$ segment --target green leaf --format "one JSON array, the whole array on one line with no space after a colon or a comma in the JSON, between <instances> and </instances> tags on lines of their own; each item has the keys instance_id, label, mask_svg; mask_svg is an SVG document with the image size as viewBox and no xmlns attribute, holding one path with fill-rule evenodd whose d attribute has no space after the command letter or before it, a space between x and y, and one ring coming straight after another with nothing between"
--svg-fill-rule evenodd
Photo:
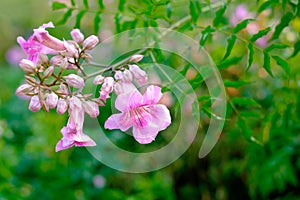
<instances>
[{"instance_id":1,"label":"green leaf","mask_svg":"<svg viewBox=\"0 0 300 200\"><path fill-rule=\"evenodd\" d=\"M291 58L297 55L300 50L300 40L298 41L294 44L294 49L292 55L289 57Z\"/></svg>"},{"instance_id":2,"label":"green leaf","mask_svg":"<svg viewBox=\"0 0 300 200\"><path fill-rule=\"evenodd\" d=\"M239 88L245 85L250 84L250 82L242 81L236 81L224 80L224 86L227 87Z\"/></svg>"},{"instance_id":3,"label":"green leaf","mask_svg":"<svg viewBox=\"0 0 300 200\"><path fill-rule=\"evenodd\" d=\"M247 27L248 24L252 21L254 20L252 19L246 19L244 20L238 24L236 26L233 30L233 33L237 33Z\"/></svg>"},{"instance_id":4,"label":"green leaf","mask_svg":"<svg viewBox=\"0 0 300 200\"><path fill-rule=\"evenodd\" d=\"M215 29L212 29L211 26L207 26L202 32L202 34L199 44L201 45L199 46L204 46L204 45L208 38L211 34L213 32L215 32Z\"/></svg>"},{"instance_id":5,"label":"green leaf","mask_svg":"<svg viewBox=\"0 0 300 200\"><path fill-rule=\"evenodd\" d=\"M265 51L269 52L275 49L283 49L289 47L288 45L284 44L276 43L274 43L272 44L265 49Z\"/></svg>"},{"instance_id":6,"label":"green leaf","mask_svg":"<svg viewBox=\"0 0 300 200\"><path fill-rule=\"evenodd\" d=\"M243 97L234 97L233 99L232 97L232 102L234 105L241 106L257 107L259 108L260 106L261 108L260 104L257 103L254 99Z\"/></svg>"},{"instance_id":7,"label":"green leaf","mask_svg":"<svg viewBox=\"0 0 300 200\"><path fill-rule=\"evenodd\" d=\"M289 65L285 60L278 56L274 56L276 55L272 56L272 58L276 61L277 65L279 65L289 76L290 74L290 69Z\"/></svg>"},{"instance_id":8,"label":"green leaf","mask_svg":"<svg viewBox=\"0 0 300 200\"><path fill-rule=\"evenodd\" d=\"M223 18L223 14L225 13L226 9L226 4L224 4L216 13L216 17L214 18L213 23L214 27L216 27L222 22Z\"/></svg>"},{"instance_id":9,"label":"green leaf","mask_svg":"<svg viewBox=\"0 0 300 200\"><path fill-rule=\"evenodd\" d=\"M253 43L249 43L248 46L248 59L247 66L247 70L249 70L252 65L253 61L254 53L254 48Z\"/></svg>"},{"instance_id":10,"label":"green leaf","mask_svg":"<svg viewBox=\"0 0 300 200\"><path fill-rule=\"evenodd\" d=\"M227 43L228 43L227 46L226 52L223 58L224 61L228 56L230 56L232 50L234 46L235 42L237 38L236 35L230 35L232 36L228 38Z\"/></svg>"},{"instance_id":11,"label":"green leaf","mask_svg":"<svg viewBox=\"0 0 300 200\"><path fill-rule=\"evenodd\" d=\"M97 12L94 18L94 31L97 35L99 32L100 28L101 16L101 12Z\"/></svg>"},{"instance_id":12,"label":"green leaf","mask_svg":"<svg viewBox=\"0 0 300 200\"><path fill-rule=\"evenodd\" d=\"M247 111L243 110L241 111L240 112L240 116L244 117L245 118L262 118L262 114L256 111Z\"/></svg>"},{"instance_id":13,"label":"green leaf","mask_svg":"<svg viewBox=\"0 0 300 200\"><path fill-rule=\"evenodd\" d=\"M290 22L293 18L293 13L289 12L287 12L281 19L279 24L276 26L275 31L272 37L272 40L277 39L280 35L283 29L288 26Z\"/></svg>"},{"instance_id":14,"label":"green leaf","mask_svg":"<svg viewBox=\"0 0 300 200\"><path fill-rule=\"evenodd\" d=\"M271 70L270 60L270 56L268 52L264 51L264 62L263 67L268 73L272 78L273 76L273 74Z\"/></svg>"},{"instance_id":15,"label":"green leaf","mask_svg":"<svg viewBox=\"0 0 300 200\"><path fill-rule=\"evenodd\" d=\"M263 3L262 3L257 12L259 13L265 10L278 4L278 2L273 0L268 0L270 1L267 1Z\"/></svg>"},{"instance_id":16,"label":"green leaf","mask_svg":"<svg viewBox=\"0 0 300 200\"><path fill-rule=\"evenodd\" d=\"M199 110L199 106L198 101L194 101L196 102L193 102L192 107L192 116L197 119L198 122L200 119Z\"/></svg>"},{"instance_id":17,"label":"green leaf","mask_svg":"<svg viewBox=\"0 0 300 200\"><path fill-rule=\"evenodd\" d=\"M242 132L243 135L247 141L251 141L252 134L252 130L248 127L245 121L242 117L239 117L238 119L238 123L237 123Z\"/></svg>"},{"instance_id":18,"label":"green leaf","mask_svg":"<svg viewBox=\"0 0 300 200\"><path fill-rule=\"evenodd\" d=\"M76 5L75 0L71 0L71 5L74 6Z\"/></svg>"},{"instance_id":19,"label":"green leaf","mask_svg":"<svg viewBox=\"0 0 300 200\"><path fill-rule=\"evenodd\" d=\"M199 16L198 10L197 10L196 6L192 0L190 0L189 3L189 8L190 14L192 18L192 21L195 23L197 20Z\"/></svg>"},{"instance_id":20,"label":"green leaf","mask_svg":"<svg viewBox=\"0 0 300 200\"><path fill-rule=\"evenodd\" d=\"M56 10L63 9L67 8L67 5L63 3L57 2L53 2L52 5L52 10Z\"/></svg>"},{"instance_id":21,"label":"green leaf","mask_svg":"<svg viewBox=\"0 0 300 200\"><path fill-rule=\"evenodd\" d=\"M225 60L224 60L218 65L216 66L220 69L227 68L233 65L238 63L243 57L231 57L233 58L228 58Z\"/></svg>"},{"instance_id":22,"label":"green leaf","mask_svg":"<svg viewBox=\"0 0 300 200\"><path fill-rule=\"evenodd\" d=\"M253 35L250 39L251 42L253 43L260 38L268 34L271 30L271 28L269 27L265 28L267 29L263 29L261 30L257 33Z\"/></svg>"},{"instance_id":23,"label":"green leaf","mask_svg":"<svg viewBox=\"0 0 300 200\"><path fill-rule=\"evenodd\" d=\"M104 9L105 7L103 1L104 0L98 0L98 4L100 8L100 9Z\"/></svg>"},{"instance_id":24,"label":"green leaf","mask_svg":"<svg viewBox=\"0 0 300 200\"><path fill-rule=\"evenodd\" d=\"M122 17L121 13L116 13L115 17L114 17L116 29L116 32L119 33L121 32L121 25L120 21L122 18Z\"/></svg>"},{"instance_id":25,"label":"green leaf","mask_svg":"<svg viewBox=\"0 0 300 200\"><path fill-rule=\"evenodd\" d=\"M73 9L68 9L66 13L64 15L62 19L58 22L57 21L57 25L62 25L66 23L68 19L72 16Z\"/></svg>"},{"instance_id":26,"label":"green leaf","mask_svg":"<svg viewBox=\"0 0 300 200\"><path fill-rule=\"evenodd\" d=\"M166 9L167 17L170 19L172 15L172 7L170 3L168 5L167 3Z\"/></svg>"},{"instance_id":27,"label":"green leaf","mask_svg":"<svg viewBox=\"0 0 300 200\"><path fill-rule=\"evenodd\" d=\"M119 11L123 11L124 10L124 6L126 2L126 0L119 0L118 9Z\"/></svg>"},{"instance_id":28,"label":"green leaf","mask_svg":"<svg viewBox=\"0 0 300 200\"><path fill-rule=\"evenodd\" d=\"M86 12L87 11L83 10L79 12L76 17L75 28L80 28L80 26L81 20L84 15Z\"/></svg>"},{"instance_id":29,"label":"green leaf","mask_svg":"<svg viewBox=\"0 0 300 200\"><path fill-rule=\"evenodd\" d=\"M89 8L88 0L83 0L83 3L86 9L90 9Z\"/></svg>"}]
</instances>

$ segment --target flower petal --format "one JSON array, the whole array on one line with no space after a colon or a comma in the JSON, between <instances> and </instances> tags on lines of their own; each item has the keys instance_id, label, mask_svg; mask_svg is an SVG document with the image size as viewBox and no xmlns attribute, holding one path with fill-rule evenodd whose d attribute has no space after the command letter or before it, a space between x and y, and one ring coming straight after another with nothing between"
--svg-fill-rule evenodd
<instances>
[{"instance_id":1,"label":"flower petal","mask_svg":"<svg viewBox=\"0 0 300 200\"><path fill-rule=\"evenodd\" d=\"M152 118L152 122L151 126L155 125L154 124L158 127L159 127L159 131L166 129L171 123L171 118L170 113L168 109L165 105L159 104L155 105L153 105L150 110L150 111Z\"/></svg>"},{"instance_id":2,"label":"flower petal","mask_svg":"<svg viewBox=\"0 0 300 200\"><path fill-rule=\"evenodd\" d=\"M71 141L64 138L63 138L57 143L56 148L55 152L56 150L56 152L72 147L74 145L74 141Z\"/></svg>"},{"instance_id":3,"label":"flower petal","mask_svg":"<svg viewBox=\"0 0 300 200\"><path fill-rule=\"evenodd\" d=\"M77 133L74 137L75 142L75 146L96 146L96 143L87 135L83 133Z\"/></svg>"},{"instance_id":4,"label":"flower petal","mask_svg":"<svg viewBox=\"0 0 300 200\"><path fill-rule=\"evenodd\" d=\"M115 102L115 107L120 111L125 112L133 108L135 108L142 104L143 97L139 91L135 89L130 92L125 92L118 95Z\"/></svg>"},{"instance_id":5,"label":"flower petal","mask_svg":"<svg viewBox=\"0 0 300 200\"><path fill-rule=\"evenodd\" d=\"M157 86L152 85L150 86L149 86L143 96L144 99L143 100L145 105L152 105L157 103L161 98L162 97L161 88Z\"/></svg>"},{"instance_id":6,"label":"flower petal","mask_svg":"<svg viewBox=\"0 0 300 200\"><path fill-rule=\"evenodd\" d=\"M108 129L112 130L113 129L119 129L123 131L125 131L131 127L132 126L132 122L130 118L130 116L128 112L124 112L126 113L115 114L111 115L106 121L104 125L105 128Z\"/></svg>"},{"instance_id":7,"label":"flower petal","mask_svg":"<svg viewBox=\"0 0 300 200\"><path fill-rule=\"evenodd\" d=\"M158 133L158 128L156 127L149 126L147 127L133 127L133 135L136 141L140 143L141 144L148 144L152 142L154 140Z\"/></svg>"}]
</instances>

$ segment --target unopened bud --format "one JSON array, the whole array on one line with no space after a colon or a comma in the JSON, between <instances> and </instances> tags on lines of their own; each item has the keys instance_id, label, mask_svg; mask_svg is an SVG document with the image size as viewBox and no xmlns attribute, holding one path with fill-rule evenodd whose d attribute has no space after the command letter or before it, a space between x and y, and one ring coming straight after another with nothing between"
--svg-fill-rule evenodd
<instances>
[{"instance_id":1,"label":"unopened bud","mask_svg":"<svg viewBox=\"0 0 300 200\"><path fill-rule=\"evenodd\" d=\"M36 95L32 97L29 104L29 110L33 111L31 112L36 112L40 110L42 106L40 102L39 97Z\"/></svg>"},{"instance_id":2,"label":"unopened bud","mask_svg":"<svg viewBox=\"0 0 300 200\"><path fill-rule=\"evenodd\" d=\"M77 75L73 74L69 74L68 76L64 76L65 79L68 85L73 87L76 88L80 88L84 87L84 79Z\"/></svg>"},{"instance_id":3,"label":"unopened bud","mask_svg":"<svg viewBox=\"0 0 300 200\"><path fill-rule=\"evenodd\" d=\"M69 94L69 90L67 86L64 84L60 84L60 86L58 90L56 91L62 95L68 95Z\"/></svg>"},{"instance_id":4,"label":"unopened bud","mask_svg":"<svg viewBox=\"0 0 300 200\"><path fill-rule=\"evenodd\" d=\"M138 66L134 64L132 65L127 65L129 66L129 70L130 70L137 81L141 84L143 84L147 82L147 76L146 72L138 67Z\"/></svg>"},{"instance_id":5,"label":"unopened bud","mask_svg":"<svg viewBox=\"0 0 300 200\"><path fill-rule=\"evenodd\" d=\"M114 76L115 79L118 80L122 80L123 78L123 72L119 71L117 71Z\"/></svg>"},{"instance_id":6,"label":"unopened bud","mask_svg":"<svg viewBox=\"0 0 300 200\"><path fill-rule=\"evenodd\" d=\"M111 93L113 91L114 79L111 77L106 77L104 80L104 82L102 86L101 90L107 92L107 93Z\"/></svg>"},{"instance_id":7,"label":"unopened bud","mask_svg":"<svg viewBox=\"0 0 300 200\"><path fill-rule=\"evenodd\" d=\"M44 77L46 78L52 75L54 71L54 66L51 66L47 68L44 72Z\"/></svg>"},{"instance_id":8,"label":"unopened bud","mask_svg":"<svg viewBox=\"0 0 300 200\"><path fill-rule=\"evenodd\" d=\"M68 108L68 104L67 100L66 100L62 98L60 98L57 103L57 108L56 110L58 114L61 114L65 113Z\"/></svg>"},{"instance_id":9,"label":"unopened bud","mask_svg":"<svg viewBox=\"0 0 300 200\"><path fill-rule=\"evenodd\" d=\"M84 101L83 104L82 104L85 111L90 117L95 118L99 115L99 109L98 104L92 101Z\"/></svg>"},{"instance_id":10,"label":"unopened bud","mask_svg":"<svg viewBox=\"0 0 300 200\"><path fill-rule=\"evenodd\" d=\"M52 57L50 61L51 65L55 66L59 66L64 59L61 55L56 55Z\"/></svg>"},{"instance_id":11,"label":"unopened bud","mask_svg":"<svg viewBox=\"0 0 300 200\"><path fill-rule=\"evenodd\" d=\"M123 89L121 83L120 82L116 82L114 85L114 90L117 95L121 94L122 92L123 94Z\"/></svg>"},{"instance_id":12,"label":"unopened bud","mask_svg":"<svg viewBox=\"0 0 300 200\"><path fill-rule=\"evenodd\" d=\"M71 34L72 39L76 42L78 43L82 43L84 39L84 35L82 33L79 29L73 29L70 34Z\"/></svg>"},{"instance_id":13,"label":"unopened bud","mask_svg":"<svg viewBox=\"0 0 300 200\"><path fill-rule=\"evenodd\" d=\"M49 93L51 94L47 94L46 98L46 102L44 102L48 105L46 106L51 109L56 107L58 100L58 96L53 92Z\"/></svg>"},{"instance_id":14,"label":"unopened bud","mask_svg":"<svg viewBox=\"0 0 300 200\"><path fill-rule=\"evenodd\" d=\"M142 60L144 56L140 54L136 54L136 55L131 56L129 60L129 62L137 63L138 62Z\"/></svg>"},{"instance_id":15,"label":"unopened bud","mask_svg":"<svg viewBox=\"0 0 300 200\"><path fill-rule=\"evenodd\" d=\"M30 73L34 73L36 69L36 67L34 63L30 60L26 59L22 59L19 64L19 65L25 72Z\"/></svg>"},{"instance_id":16,"label":"unopened bud","mask_svg":"<svg viewBox=\"0 0 300 200\"><path fill-rule=\"evenodd\" d=\"M26 82L31 85L38 85L39 84L36 79L30 76L26 75L25 76Z\"/></svg>"},{"instance_id":17,"label":"unopened bud","mask_svg":"<svg viewBox=\"0 0 300 200\"><path fill-rule=\"evenodd\" d=\"M98 44L99 40L97 36L93 35L90 36L83 41L83 49L91 50Z\"/></svg>"},{"instance_id":18,"label":"unopened bud","mask_svg":"<svg viewBox=\"0 0 300 200\"><path fill-rule=\"evenodd\" d=\"M68 55L72 57L78 57L78 51L74 45L70 43L69 43L66 41L64 41L64 45L66 49L67 53L67 55Z\"/></svg>"},{"instance_id":19,"label":"unopened bud","mask_svg":"<svg viewBox=\"0 0 300 200\"><path fill-rule=\"evenodd\" d=\"M44 53L39 53L39 62L42 64L48 63L48 59L47 55L43 54Z\"/></svg>"},{"instance_id":20,"label":"unopened bud","mask_svg":"<svg viewBox=\"0 0 300 200\"><path fill-rule=\"evenodd\" d=\"M93 81L93 84L98 85L102 84L105 78L106 77L101 76L103 75L98 75L98 77L97 75Z\"/></svg>"},{"instance_id":21,"label":"unopened bud","mask_svg":"<svg viewBox=\"0 0 300 200\"><path fill-rule=\"evenodd\" d=\"M22 96L27 95L27 93L31 92L33 89L33 87L31 85L27 84L23 84L19 86L16 91L16 95L18 96Z\"/></svg>"},{"instance_id":22,"label":"unopened bud","mask_svg":"<svg viewBox=\"0 0 300 200\"><path fill-rule=\"evenodd\" d=\"M123 81L126 82L132 82L133 76L131 72L129 70L125 69L125 71L123 73Z\"/></svg>"}]
</instances>

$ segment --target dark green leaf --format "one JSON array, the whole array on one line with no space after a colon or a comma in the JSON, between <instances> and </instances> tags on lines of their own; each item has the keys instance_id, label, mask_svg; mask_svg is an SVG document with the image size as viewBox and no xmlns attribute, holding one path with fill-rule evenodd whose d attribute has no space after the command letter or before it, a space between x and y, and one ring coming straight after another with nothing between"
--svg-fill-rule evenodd
<instances>
[{"instance_id":1,"label":"dark green leaf","mask_svg":"<svg viewBox=\"0 0 300 200\"><path fill-rule=\"evenodd\" d=\"M242 132L243 135L247 141L251 141L252 134L252 130L248 127L244 119L241 118L243 117L239 117L238 119L238 123L237 123Z\"/></svg>"},{"instance_id":2,"label":"dark green leaf","mask_svg":"<svg viewBox=\"0 0 300 200\"><path fill-rule=\"evenodd\" d=\"M190 0L189 3L189 8L190 14L194 23L196 22L199 16L199 14L197 10L196 6L192 0Z\"/></svg>"},{"instance_id":3,"label":"dark green leaf","mask_svg":"<svg viewBox=\"0 0 300 200\"><path fill-rule=\"evenodd\" d=\"M73 6L75 6L76 5L75 0L71 0L72 7Z\"/></svg>"},{"instance_id":4,"label":"dark green leaf","mask_svg":"<svg viewBox=\"0 0 300 200\"><path fill-rule=\"evenodd\" d=\"M202 95L204 96L201 96L197 98L198 102L207 101L211 101L211 96L207 95Z\"/></svg>"},{"instance_id":5,"label":"dark green leaf","mask_svg":"<svg viewBox=\"0 0 300 200\"><path fill-rule=\"evenodd\" d=\"M184 76L186 76L186 74L190 66L190 65L188 62L184 67L179 73L183 75Z\"/></svg>"},{"instance_id":6,"label":"dark green leaf","mask_svg":"<svg viewBox=\"0 0 300 200\"><path fill-rule=\"evenodd\" d=\"M202 12L201 5L200 1L198 0L194 0L194 2L199 14Z\"/></svg>"},{"instance_id":7,"label":"dark green leaf","mask_svg":"<svg viewBox=\"0 0 300 200\"><path fill-rule=\"evenodd\" d=\"M275 31L272 37L272 40L277 39L281 33L284 28L288 26L290 22L293 18L293 14L291 12L287 12L281 19L279 24L276 26Z\"/></svg>"},{"instance_id":8,"label":"dark green leaf","mask_svg":"<svg viewBox=\"0 0 300 200\"><path fill-rule=\"evenodd\" d=\"M248 24L252 21L254 20L252 19L246 19L244 20L238 24L236 26L233 30L233 33L237 33L247 27Z\"/></svg>"},{"instance_id":9,"label":"dark green leaf","mask_svg":"<svg viewBox=\"0 0 300 200\"><path fill-rule=\"evenodd\" d=\"M202 34L199 44L201 45L199 46L204 46L205 43L208 38L211 34L211 33L215 31L215 29L212 29L211 26L207 26L202 32Z\"/></svg>"},{"instance_id":10,"label":"dark green leaf","mask_svg":"<svg viewBox=\"0 0 300 200\"><path fill-rule=\"evenodd\" d=\"M234 46L235 42L237 38L236 35L230 35L232 36L228 38L227 43L227 47L226 52L223 58L224 61L228 56L230 56L232 50Z\"/></svg>"},{"instance_id":11,"label":"dark green leaf","mask_svg":"<svg viewBox=\"0 0 300 200\"><path fill-rule=\"evenodd\" d=\"M124 9L124 6L126 2L126 0L119 0L118 10L121 11L125 10Z\"/></svg>"},{"instance_id":12,"label":"dark green leaf","mask_svg":"<svg viewBox=\"0 0 300 200\"><path fill-rule=\"evenodd\" d=\"M94 19L94 30L96 34L98 34L100 29L101 16L101 12L97 12Z\"/></svg>"},{"instance_id":13,"label":"dark green leaf","mask_svg":"<svg viewBox=\"0 0 300 200\"><path fill-rule=\"evenodd\" d=\"M80 28L80 23L82 18L86 12L87 11L83 10L79 12L76 17L75 28Z\"/></svg>"},{"instance_id":14,"label":"dark green leaf","mask_svg":"<svg viewBox=\"0 0 300 200\"><path fill-rule=\"evenodd\" d=\"M254 54L254 50L253 43L249 43L248 46L248 59L247 66L247 70L249 70L252 65L253 61Z\"/></svg>"},{"instance_id":15,"label":"dark green leaf","mask_svg":"<svg viewBox=\"0 0 300 200\"><path fill-rule=\"evenodd\" d=\"M119 33L123 30L121 30L121 25L120 21L122 18L122 17L121 13L117 13L114 18L115 22L116 30L117 33Z\"/></svg>"},{"instance_id":16,"label":"dark green leaf","mask_svg":"<svg viewBox=\"0 0 300 200\"><path fill-rule=\"evenodd\" d=\"M90 9L89 8L88 0L83 0L83 3L86 9Z\"/></svg>"},{"instance_id":17,"label":"dark green leaf","mask_svg":"<svg viewBox=\"0 0 300 200\"><path fill-rule=\"evenodd\" d=\"M269 27L265 28L267 29L263 29L261 30L257 33L253 35L250 39L251 42L254 42L260 38L268 34L271 30L271 28Z\"/></svg>"},{"instance_id":18,"label":"dark green leaf","mask_svg":"<svg viewBox=\"0 0 300 200\"><path fill-rule=\"evenodd\" d=\"M271 69L270 60L270 56L268 52L264 51L264 62L263 67L268 73L272 78L273 76Z\"/></svg>"},{"instance_id":19,"label":"dark green leaf","mask_svg":"<svg viewBox=\"0 0 300 200\"><path fill-rule=\"evenodd\" d=\"M67 5L59 2L53 2L52 5L52 10L57 10L67 8Z\"/></svg>"},{"instance_id":20,"label":"dark green leaf","mask_svg":"<svg viewBox=\"0 0 300 200\"><path fill-rule=\"evenodd\" d=\"M220 69L227 68L233 65L238 63L243 57L231 57L233 58L228 58L225 60L224 60L218 65L216 66Z\"/></svg>"},{"instance_id":21,"label":"dark green leaf","mask_svg":"<svg viewBox=\"0 0 300 200\"><path fill-rule=\"evenodd\" d=\"M276 55L272 56L272 58L276 61L277 65L279 65L289 76L290 74L290 69L289 65L285 60L278 56L274 56Z\"/></svg>"},{"instance_id":22,"label":"dark green leaf","mask_svg":"<svg viewBox=\"0 0 300 200\"><path fill-rule=\"evenodd\" d=\"M105 7L103 1L104 0L98 0L98 4L100 8L100 9L104 9Z\"/></svg>"},{"instance_id":23,"label":"dark green leaf","mask_svg":"<svg viewBox=\"0 0 300 200\"><path fill-rule=\"evenodd\" d=\"M254 99L243 97L234 97L233 99L232 97L232 102L234 105L241 106L257 107L261 107L260 106Z\"/></svg>"},{"instance_id":24,"label":"dark green leaf","mask_svg":"<svg viewBox=\"0 0 300 200\"><path fill-rule=\"evenodd\" d=\"M289 47L289 46L285 44L275 43L273 44L272 44L265 49L265 51L269 52L275 49L281 49Z\"/></svg>"},{"instance_id":25,"label":"dark green leaf","mask_svg":"<svg viewBox=\"0 0 300 200\"><path fill-rule=\"evenodd\" d=\"M276 5L277 3L278 5L278 2L273 0L268 0L270 1L267 1L263 3L262 3L257 12L259 13L267 9Z\"/></svg>"},{"instance_id":26,"label":"dark green leaf","mask_svg":"<svg viewBox=\"0 0 300 200\"><path fill-rule=\"evenodd\" d=\"M225 87L229 87L238 88L248 84L250 84L250 82L242 81L236 81L224 80L224 85Z\"/></svg>"},{"instance_id":27,"label":"dark green leaf","mask_svg":"<svg viewBox=\"0 0 300 200\"><path fill-rule=\"evenodd\" d=\"M131 21L127 21L123 22L122 29L122 31L134 29L138 21L136 18L135 20Z\"/></svg>"},{"instance_id":28,"label":"dark green leaf","mask_svg":"<svg viewBox=\"0 0 300 200\"><path fill-rule=\"evenodd\" d=\"M297 55L300 50L300 41L297 41L294 45L294 49L293 54L289 57L291 58Z\"/></svg>"},{"instance_id":29,"label":"dark green leaf","mask_svg":"<svg viewBox=\"0 0 300 200\"><path fill-rule=\"evenodd\" d=\"M197 101L195 101L192 105L192 116L197 119L198 122L200 120L199 109L199 105Z\"/></svg>"},{"instance_id":30,"label":"dark green leaf","mask_svg":"<svg viewBox=\"0 0 300 200\"><path fill-rule=\"evenodd\" d=\"M171 18L172 14L172 8L170 3L166 6L166 11L168 19L169 18Z\"/></svg>"},{"instance_id":31,"label":"dark green leaf","mask_svg":"<svg viewBox=\"0 0 300 200\"><path fill-rule=\"evenodd\" d=\"M57 25L61 25L66 23L68 19L72 16L73 9L68 9L66 13L64 15L62 19L58 22L57 21Z\"/></svg>"},{"instance_id":32,"label":"dark green leaf","mask_svg":"<svg viewBox=\"0 0 300 200\"><path fill-rule=\"evenodd\" d=\"M262 114L256 111L248 111L242 110L241 112L240 110L240 115L245 118L261 118L262 116Z\"/></svg>"},{"instance_id":33,"label":"dark green leaf","mask_svg":"<svg viewBox=\"0 0 300 200\"><path fill-rule=\"evenodd\" d=\"M216 13L216 15L213 21L214 28L215 27L217 27L220 23L221 21L222 23L223 17L224 12L225 14L226 9L226 5L224 4L222 8L219 9Z\"/></svg>"}]
</instances>

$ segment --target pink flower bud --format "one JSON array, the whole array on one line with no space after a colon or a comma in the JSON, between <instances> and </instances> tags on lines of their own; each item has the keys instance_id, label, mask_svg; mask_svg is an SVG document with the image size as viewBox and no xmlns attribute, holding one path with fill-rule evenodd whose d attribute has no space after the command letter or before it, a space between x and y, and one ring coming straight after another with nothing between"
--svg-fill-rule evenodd
<instances>
[{"instance_id":1,"label":"pink flower bud","mask_svg":"<svg viewBox=\"0 0 300 200\"><path fill-rule=\"evenodd\" d=\"M114 85L114 90L117 95L121 94L123 92L123 88L120 82L116 82Z\"/></svg>"},{"instance_id":2,"label":"pink flower bud","mask_svg":"<svg viewBox=\"0 0 300 200\"><path fill-rule=\"evenodd\" d=\"M19 86L16 91L16 95L19 96L23 96L27 95L27 93L32 91L33 89L33 87L31 85L27 84L23 84Z\"/></svg>"},{"instance_id":3,"label":"pink flower bud","mask_svg":"<svg viewBox=\"0 0 300 200\"><path fill-rule=\"evenodd\" d=\"M93 81L93 84L98 85L102 84L104 80L105 77L101 76L103 75L98 75L98 77L97 75Z\"/></svg>"},{"instance_id":4,"label":"pink flower bud","mask_svg":"<svg viewBox=\"0 0 300 200\"><path fill-rule=\"evenodd\" d=\"M39 97L36 95L32 97L29 104L29 110L33 111L31 112L36 112L40 110L42 106L40 102Z\"/></svg>"},{"instance_id":5,"label":"pink flower bud","mask_svg":"<svg viewBox=\"0 0 300 200\"><path fill-rule=\"evenodd\" d=\"M82 104L85 111L90 117L95 118L99 115L99 108L97 104L98 103L96 103L92 101L84 101L83 104Z\"/></svg>"},{"instance_id":6,"label":"pink flower bud","mask_svg":"<svg viewBox=\"0 0 300 200\"><path fill-rule=\"evenodd\" d=\"M52 57L50 61L51 65L55 66L59 66L64 59L61 55L56 55Z\"/></svg>"},{"instance_id":7,"label":"pink flower bud","mask_svg":"<svg viewBox=\"0 0 300 200\"><path fill-rule=\"evenodd\" d=\"M68 85L73 87L76 88L80 88L84 87L84 79L77 75L73 74L69 74L68 76L64 76L65 79Z\"/></svg>"},{"instance_id":8,"label":"pink flower bud","mask_svg":"<svg viewBox=\"0 0 300 200\"><path fill-rule=\"evenodd\" d=\"M111 93L113 91L114 79L111 77L106 77L104 80L104 82L101 89L102 90L108 93Z\"/></svg>"},{"instance_id":9,"label":"pink flower bud","mask_svg":"<svg viewBox=\"0 0 300 200\"><path fill-rule=\"evenodd\" d=\"M73 44L69 43L66 41L64 41L64 45L66 49L67 53L67 55L71 56L72 57L78 57L79 54L77 49L76 48Z\"/></svg>"},{"instance_id":10,"label":"pink flower bud","mask_svg":"<svg viewBox=\"0 0 300 200\"><path fill-rule=\"evenodd\" d=\"M68 108L68 105L67 100L61 98L58 100L56 112L59 114L61 114L65 113Z\"/></svg>"},{"instance_id":11,"label":"pink flower bud","mask_svg":"<svg viewBox=\"0 0 300 200\"><path fill-rule=\"evenodd\" d=\"M67 86L64 84L60 84L60 86L58 90L56 91L59 93L63 95L68 95L69 94L69 90Z\"/></svg>"},{"instance_id":12,"label":"pink flower bud","mask_svg":"<svg viewBox=\"0 0 300 200\"><path fill-rule=\"evenodd\" d=\"M121 71L117 71L114 76L115 79L118 80L122 80L123 78L123 73Z\"/></svg>"},{"instance_id":13,"label":"pink flower bud","mask_svg":"<svg viewBox=\"0 0 300 200\"><path fill-rule=\"evenodd\" d=\"M147 82L147 75L145 71L140 69L137 65L133 64L135 65L127 65L129 66L129 70L130 70L137 81L141 84L143 84Z\"/></svg>"},{"instance_id":14,"label":"pink flower bud","mask_svg":"<svg viewBox=\"0 0 300 200\"><path fill-rule=\"evenodd\" d=\"M79 29L73 29L71 32L71 36L74 41L78 43L82 43L84 39L84 35L82 33Z\"/></svg>"},{"instance_id":15,"label":"pink flower bud","mask_svg":"<svg viewBox=\"0 0 300 200\"><path fill-rule=\"evenodd\" d=\"M48 59L47 55L43 54L44 53L39 53L39 62L40 60L41 64L46 63L48 63Z\"/></svg>"},{"instance_id":16,"label":"pink flower bud","mask_svg":"<svg viewBox=\"0 0 300 200\"><path fill-rule=\"evenodd\" d=\"M123 81L125 82L129 82L127 83L132 82L133 76L131 72L129 70L125 69L125 71L123 73Z\"/></svg>"},{"instance_id":17,"label":"pink flower bud","mask_svg":"<svg viewBox=\"0 0 300 200\"><path fill-rule=\"evenodd\" d=\"M54 66L51 66L47 68L44 72L44 78L46 78L52 75L54 71Z\"/></svg>"},{"instance_id":18,"label":"pink flower bud","mask_svg":"<svg viewBox=\"0 0 300 200\"><path fill-rule=\"evenodd\" d=\"M83 45L83 49L92 50L99 42L99 40L97 36L93 35L90 36L84 40Z\"/></svg>"},{"instance_id":19,"label":"pink flower bud","mask_svg":"<svg viewBox=\"0 0 300 200\"><path fill-rule=\"evenodd\" d=\"M30 73L34 73L36 69L36 67L34 63L33 62L33 61L26 59L22 59L19 63L19 65L25 72Z\"/></svg>"},{"instance_id":20,"label":"pink flower bud","mask_svg":"<svg viewBox=\"0 0 300 200\"><path fill-rule=\"evenodd\" d=\"M46 102L45 102L47 106L47 107L51 109L56 107L58 100L58 96L53 92L49 93L51 94L47 94L46 98Z\"/></svg>"},{"instance_id":21,"label":"pink flower bud","mask_svg":"<svg viewBox=\"0 0 300 200\"><path fill-rule=\"evenodd\" d=\"M136 54L136 55L131 56L129 60L129 62L137 63L138 62L142 60L144 56L140 54Z\"/></svg>"}]
</instances>

